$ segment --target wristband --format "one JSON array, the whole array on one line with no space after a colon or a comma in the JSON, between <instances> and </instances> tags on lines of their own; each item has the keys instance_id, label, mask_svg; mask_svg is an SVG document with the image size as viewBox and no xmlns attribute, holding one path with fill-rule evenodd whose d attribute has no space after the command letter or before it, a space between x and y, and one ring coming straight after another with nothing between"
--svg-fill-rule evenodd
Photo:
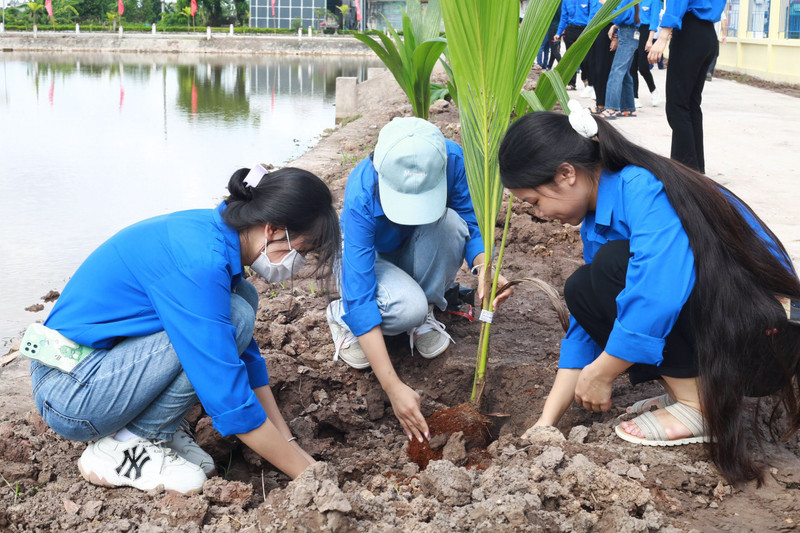
<instances>
[{"instance_id":1,"label":"wristband","mask_svg":"<svg viewBox=\"0 0 800 533\"><path fill-rule=\"evenodd\" d=\"M295 436L290 437L292 438L287 439L287 442L291 442L297 440L297 437Z\"/></svg>"},{"instance_id":2,"label":"wristband","mask_svg":"<svg viewBox=\"0 0 800 533\"><path fill-rule=\"evenodd\" d=\"M477 264L479 265L474 265L469 271L475 275L479 274L480 273L476 270L479 268L485 267L484 266L484 264Z\"/></svg>"}]
</instances>

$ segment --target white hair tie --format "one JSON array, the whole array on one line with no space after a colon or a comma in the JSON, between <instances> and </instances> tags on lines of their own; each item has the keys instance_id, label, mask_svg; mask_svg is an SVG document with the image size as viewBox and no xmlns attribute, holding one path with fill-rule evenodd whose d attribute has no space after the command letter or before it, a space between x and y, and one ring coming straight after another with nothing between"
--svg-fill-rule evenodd
<instances>
[{"instance_id":1,"label":"white hair tie","mask_svg":"<svg viewBox=\"0 0 800 533\"><path fill-rule=\"evenodd\" d=\"M567 106L570 111L568 117L570 124L574 130L587 139L591 139L597 135L598 131L598 126L588 109L583 108L579 102L572 99L568 101Z\"/></svg>"},{"instance_id":2,"label":"white hair tie","mask_svg":"<svg viewBox=\"0 0 800 533\"><path fill-rule=\"evenodd\" d=\"M260 163L250 170L248 174L244 180L244 184L248 187L257 187L264 175L268 174L268 172Z\"/></svg>"}]
</instances>

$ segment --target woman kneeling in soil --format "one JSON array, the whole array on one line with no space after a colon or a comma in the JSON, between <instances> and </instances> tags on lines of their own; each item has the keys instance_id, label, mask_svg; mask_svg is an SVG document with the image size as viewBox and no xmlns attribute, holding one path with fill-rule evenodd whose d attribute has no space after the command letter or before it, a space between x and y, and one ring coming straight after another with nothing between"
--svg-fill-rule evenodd
<instances>
[{"instance_id":1,"label":"woman kneeling in soil","mask_svg":"<svg viewBox=\"0 0 800 533\"><path fill-rule=\"evenodd\" d=\"M145 220L120 231L92 253L69 281L45 324L76 343L95 348L68 373L33 360L31 367L34 399L45 422L60 435L72 440L91 442L77 463L85 479L104 486L132 486L146 491L161 486L170 491L189 494L200 490L205 479L214 469L214 461L190 437L184 415L199 400L222 436L235 434L248 446L293 479L313 461L292 436L270 390L266 365L253 336L259 294L253 285L241 277L246 264L272 283L287 279L305 263L304 255L310 252L317 254L317 273L327 270L340 247L340 230L330 191L320 179L306 171L288 167L270 174L259 166L235 172L227 185L231 196L216 209L184 211Z\"/></svg>"},{"instance_id":2,"label":"woman kneeling in soil","mask_svg":"<svg viewBox=\"0 0 800 533\"><path fill-rule=\"evenodd\" d=\"M658 378L667 391L664 396L636 403L628 411L641 415L616 427L616 434L628 441L657 447L706 441L713 460L730 482L760 478L761 470L748 455L743 433L743 397L776 393L786 409L791 432L800 427L800 406L797 385L800 327L789 322L777 294L800 298L800 282L781 243L751 209L728 190L698 172L629 142L611 126L576 106L570 116L554 113L532 113L510 126L499 152L502 183L518 197L534 206L536 217L580 225L586 263L568 279L563 293L572 316L569 330L562 342L559 369L537 425L555 425L573 400L589 410L606 412L611 406L612 381L626 369L633 384Z\"/></svg>"}]
</instances>

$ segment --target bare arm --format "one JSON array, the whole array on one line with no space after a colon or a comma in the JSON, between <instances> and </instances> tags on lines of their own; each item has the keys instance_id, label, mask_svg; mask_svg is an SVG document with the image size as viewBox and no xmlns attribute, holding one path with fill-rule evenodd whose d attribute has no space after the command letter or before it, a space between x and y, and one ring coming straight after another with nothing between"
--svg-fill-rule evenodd
<instances>
[{"instance_id":1,"label":"bare arm","mask_svg":"<svg viewBox=\"0 0 800 533\"><path fill-rule=\"evenodd\" d=\"M278 407L270 386L257 387L254 391L266 413L268 418L279 432L288 441L293 438L291 431L284 419ZM305 458L310 463L316 462L300 445L296 439L290 441L290 445Z\"/></svg>"},{"instance_id":2,"label":"bare arm","mask_svg":"<svg viewBox=\"0 0 800 533\"><path fill-rule=\"evenodd\" d=\"M237 435L246 445L277 468L293 479L300 475L310 463L286 438L268 418L261 426L247 433Z\"/></svg>"},{"instance_id":3,"label":"bare arm","mask_svg":"<svg viewBox=\"0 0 800 533\"><path fill-rule=\"evenodd\" d=\"M555 426L573 401L575 396L575 390L576 384L581 373L581 369L558 369L553 385L547 398L542 413L534 426Z\"/></svg>"},{"instance_id":4,"label":"bare arm","mask_svg":"<svg viewBox=\"0 0 800 533\"><path fill-rule=\"evenodd\" d=\"M667 28L661 27L657 41L652 45L648 53L648 61L652 64L657 63L661 58L672 33L672 28Z\"/></svg>"},{"instance_id":5,"label":"bare arm","mask_svg":"<svg viewBox=\"0 0 800 533\"><path fill-rule=\"evenodd\" d=\"M383 389L388 395L394 412L404 429L409 439L415 438L422 443L423 436L429 438L429 430L426 422L420 410L420 396L399 378L394 369L388 354L380 326L376 326L368 332L358 337L359 343Z\"/></svg>"}]
</instances>

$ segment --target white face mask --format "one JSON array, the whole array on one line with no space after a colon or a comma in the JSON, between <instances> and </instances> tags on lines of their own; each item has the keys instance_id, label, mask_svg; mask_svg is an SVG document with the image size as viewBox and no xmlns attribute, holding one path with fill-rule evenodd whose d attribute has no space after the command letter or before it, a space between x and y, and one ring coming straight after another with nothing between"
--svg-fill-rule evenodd
<instances>
[{"instance_id":1,"label":"white face mask","mask_svg":"<svg viewBox=\"0 0 800 533\"><path fill-rule=\"evenodd\" d=\"M286 235L290 251L283 258L280 262L276 264L271 262L267 254L267 248L268 242L265 238L265 249L253 263L250 268L269 282L276 283L289 279L292 275L300 270L305 265L306 260L297 250L292 248L287 230Z\"/></svg>"}]
</instances>

